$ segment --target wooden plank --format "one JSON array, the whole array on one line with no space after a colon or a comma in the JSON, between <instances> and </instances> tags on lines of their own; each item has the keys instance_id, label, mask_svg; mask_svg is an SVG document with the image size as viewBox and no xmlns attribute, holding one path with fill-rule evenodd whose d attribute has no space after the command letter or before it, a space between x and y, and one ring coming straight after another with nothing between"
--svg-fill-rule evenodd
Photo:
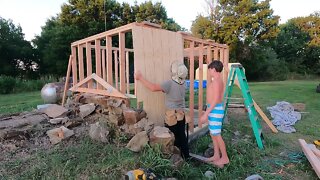
<instances>
[{"instance_id":1,"label":"wooden plank","mask_svg":"<svg viewBox=\"0 0 320 180\"><path fill-rule=\"evenodd\" d=\"M134 72L138 71L139 69L141 72L144 62L145 57L144 59L143 44L142 33L142 27L137 27L134 27L132 31L133 41L133 48L135 49L134 56ZM135 80L134 81L135 91L134 93L137 98L137 108L139 108L139 104L141 101L140 97L140 93L142 93L142 85Z\"/></svg>"},{"instance_id":2,"label":"wooden plank","mask_svg":"<svg viewBox=\"0 0 320 180\"><path fill-rule=\"evenodd\" d=\"M76 51L76 47L73 46L71 52L72 50L72 69L73 81L73 85L77 84L78 80L78 79L77 72L78 74L77 67L77 62L76 55L77 57Z\"/></svg>"},{"instance_id":3,"label":"wooden plank","mask_svg":"<svg viewBox=\"0 0 320 180\"><path fill-rule=\"evenodd\" d=\"M190 59L190 70L189 68L190 75L189 80L190 78L190 88L189 93L190 91L189 98L189 102L190 116L191 120L190 125L190 131L193 132L194 128L194 54L192 49L190 52L189 61ZM193 40L190 44L190 48L193 49L194 47L194 42Z\"/></svg>"},{"instance_id":4,"label":"wooden plank","mask_svg":"<svg viewBox=\"0 0 320 180\"><path fill-rule=\"evenodd\" d=\"M214 60L218 60L218 55L219 51L218 47L214 47Z\"/></svg>"},{"instance_id":5,"label":"wooden plank","mask_svg":"<svg viewBox=\"0 0 320 180\"><path fill-rule=\"evenodd\" d=\"M207 47L207 59L206 62L208 66L212 61L212 50L210 46L208 49ZM209 71L207 69L207 86L209 82L210 83L211 83Z\"/></svg>"},{"instance_id":6,"label":"wooden plank","mask_svg":"<svg viewBox=\"0 0 320 180\"><path fill-rule=\"evenodd\" d=\"M120 92L125 93L126 89L125 80L126 75L125 77L125 33L119 33L119 55L120 71Z\"/></svg>"},{"instance_id":7,"label":"wooden plank","mask_svg":"<svg viewBox=\"0 0 320 180\"><path fill-rule=\"evenodd\" d=\"M79 73L79 79L80 81L84 79L84 70L83 55L83 47L78 45L78 57Z\"/></svg>"},{"instance_id":8,"label":"wooden plank","mask_svg":"<svg viewBox=\"0 0 320 180\"><path fill-rule=\"evenodd\" d=\"M102 62L102 78L106 81L107 80L106 75L106 57L105 59L106 54L106 50L105 49L101 49L102 58L101 56Z\"/></svg>"},{"instance_id":9,"label":"wooden plank","mask_svg":"<svg viewBox=\"0 0 320 180\"><path fill-rule=\"evenodd\" d=\"M210 41L205 40L198 38L194 37L191 35L187 35L183 33L179 32L176 32L182 34L183 38L184 39L192 42L193 41L199 43L203 43L205 45L209 45L221 48L225 48L228 46L225 44L221 44Z\"/></svg>"},{"instance_id":10,"label":"wooden plank","mask_svg":"<svg viewBox=\"0 0 320 180\"><path fill-rule=\"evenodd\" d=\"M106 62L107 68L107 81L109 84L113 84L112 62L113 61L112 58L112 38L111 36L107 36L106 39L106 56L107 64Z\"/></svg>"},{"instance_id":11,"label":"wooden plank","mask_svg":"<svg viewBox=\"0 0 320 180\"><path fill-rule=\"evenodd\" d=\"M254 100L255 99L252 99L254 104L254 106L256 110L262 118L267 124L272 131L272 132L277 133L278 133L278 131L269 119L265 114ZM240 88L238 89L241 89L240 85L238 83L234 83Z\"/></svg>"},{"instance_id":12,"label":"wooden plank","mask_svg":"<svg viewBox=\"0 0 320 180\"><path fill-rule=\"evenodd\" d=\"M202 116L203 99L203 49L204 51L203 46L203 44L200 44L199 53L199 85L198 102L199 118L200 120L201 114ZM201 129L202 125L202 124L199 120L198 124L198 125Z\"/></svg>"},{"instance_id":13,"label":"wooden plank","mask_svg":"<svg viewBox=\"0 0 320 180\"><path fill-rule=\"evenodd\" d=\"M254 100L253 99L254 106L257 111L262 118L267 124L272 131L272 132L277 133L278 133L278 131L269 119L265 114Z\"/></svg>"},{"instance_id":14,"label":"wooden plank","mask_svg":"<svg viewBox=\"0 0 320 180\"><path fill-rule=\"evenodd\" d=\"M191 153L189 153L190 156L195 159L204 163L211 164L212 164L209 160L208 162L208 158L195 154Z\"/></svg>"},{"instance_id":15,"label":"wooden plank","mask_svg":"<svg viewBox=\"0 0 320 180\"><path fill-rule=\"evenodd\" d=\"M318 177L319 179L320 177L320 161L310 148L308 146L305 140L301 139L298 140L301 146L304 153L312 166Z\"/></svg>"},{"instance_id":16,"label":"wooden plank","mask_svg":"<svg viewBox=\"0 0 320 180\"><path fill-rule=\"evenodd\" d=\"M225 48L224 51L224 56L223 63L224 67L223 74L223 78L225 86L226 86L228 78L229 70L228 66L229 60L229 48Z\"/></svg>"},{"instance_id":17,"label":"wooden plank","mask_svg":"<svg viewBox=\"0 0 320 180\"><path fill-rule=\"evenodd\" d=\"M160 29L161 27L161 25L153 23L147 21L143 21L143 22L137 24L137 25L145 27L150 27Z\"/></svg>"},{"instance_id":18,"label":"wooden plank","mask_svg":"<svg viewBox=\"0 0 320 180\"><path fill-rule=\"evenodd\" d=\"M91 43L86 43L86 54L87 70L87 77L90 76L91 76L92 72L92 58L91 49L90 47ZM92 88L93 87L93 83L91 82L92 81L88 82L88 88Z\"/></svg>"},{"instance_id":19,"label":"wooden plank","mask_svg":"<svg viewBox=\"0 0 320 180\"><path fill-rule=\"evenodd\" d=\"M126 92L128 94L130 94L130 86L129 71L130 71L129 66L130 68L129 63L129 53L130 52L126 51L126 71L125 69L126 73L126 89L127 87Z\"/></svg>"},{"instance_id":20,"label":"wooden plank","mask_svg":"<svg viewBox=\"0 0 320 180\"><path fill-rule=\"evenodd\" d=\"M64 106L67 92L69 85L70 74L71 70L72 62L72 55L70 55L69 58L68 66L67 71L65 83L63 95L62 102L62 106Z\"/></svg>"},{"instance_id":21,"label":"wooden plank","mask_svg":"<svg viewBox=\"0 0 320 180\"><path fill-rule=\"evenodd\" d=\"M102 39L106 37L107 36L117 35L120 32L129 32L134 27L138 25L136 24L138 23L134 22L114 29L97 34L80 40L76 41L71 44L72 46L76 46L80 44L85 44L83 43L95 41L97 39Z\"/></svg>"},{"instance_id":22,"label":"wooden plank","mask_svg":"<svg viewBox=\"0 0 320 180\"><path fill-rule=\"evenodd\" d=\"M118 82L119 84L118 76L119 78L118 71L118 52L117 51L113 51L114 53L114 64L115 68L114 66L115 72L115 86L117 90L119 90L119 86Z\"/></svg>"},{"instance_id":23,"label":"wooden plank","mask_svg":"<svg viewBox=\"0 0 320 180\"><path fill-rule=\"evenodd\" d=\"M102 77L101 70L101 55L100 44L100 40L95 40L95 50L96 66L96 74L100 77ZM97 89L101 89L103 88L99 85L97 85Z\"/></svg>"},{"instance_id":24,"label":"wooden plank","mask_svg":"<svg viewBox=\"0 0 320 180\"><path fill-rule=\"evenodd\" d=\"M318 156L319 159L320 157L320 150L316 148L317 147L313 144L308 144L309 147L313 152L316 156Z\"/></svg>"}]
</instances>

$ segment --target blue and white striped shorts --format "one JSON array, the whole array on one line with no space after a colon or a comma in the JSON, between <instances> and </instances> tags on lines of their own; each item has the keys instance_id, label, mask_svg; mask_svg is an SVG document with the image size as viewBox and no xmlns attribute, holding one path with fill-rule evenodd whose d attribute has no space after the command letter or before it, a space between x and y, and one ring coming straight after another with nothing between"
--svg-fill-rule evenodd
<instances>
[{"instance_id":1,"label":"blue and white striped shorts","mask_svg":"<svg viewBox=\"0 0 320 180\"><path fill-rule=\"evenodd\" d=\"M210 112L208 116L209 124L209 129L211 134L215 136L221 134L222 125L222 121L224 116L224 113L225 111L222 103L218 104L216 104L215 108ZM206 106L210 107L210 104L209 104Z\"/></svg>"}]
</instances>

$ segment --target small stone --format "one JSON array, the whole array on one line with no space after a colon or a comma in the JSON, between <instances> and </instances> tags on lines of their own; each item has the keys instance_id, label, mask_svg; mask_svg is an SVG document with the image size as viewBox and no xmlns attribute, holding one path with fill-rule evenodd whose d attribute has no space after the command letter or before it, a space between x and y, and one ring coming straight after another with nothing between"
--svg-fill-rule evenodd
<instances>
[{"instance_id":1,"label":"small stone","mask_svg":"<svg viewBox=\"0 0 320 180\"><path fill-rule=\"evenodd\" d=\"M213 143L209 143L208 146L208 148L213 148L214 144L213 146Z\"/></svg>"},{"instance_id":2,"label":"small stone","mask_svg":"<svg viewBox=\"0 0 320 180\"><path fill-rule=\"evenodd\" d=\"M116 107L120 107L123 102L123 100L121 99L113 99L115 98L111 99L111 98L107 100L108 107L109 106Z\"/></svg>"},{"instance_id":3,"label":"small stone","mask_svg":"<svg viewBox=\"0 0 320 180\"><path fill-rule=\"evenodd\" d=\"M82 105L80 107L80 114L79 114L81 118L83 118L91 114L95 109L96 108L94 104L92 103L88 104Z\"/></svg>"},{"instance_id":4,"label":"small stone","mask_svg":"<svg viewBox=\"0 0 320 180\"><path fill-rule=\"evenodd\" d=\"M260 175L256 174L252 175L246 178L245 180L263 180L263 179Z\"/></svg>"},{"instance_id":5,"label":"small stone","mask_svg":"<svg viewBox=\"0 0 320 180\"><path fill-rule=\"evenodd\" d=\"M207 149L206 149L204 153L204 157L208 158L213 156L214 154L214 149L213 148L209 148Z\"/></svg>"},{"instance_id":6,"label":"small stone","mask_svg":"<svg viewBox=\"0 0 320 180\"><path fill-rule=\"evenodd\" d=\"M206 171L205 174L204 174L206 178L210 179L214 179L215 174L211 171Z\"/></svg>"},{"instance_id":7,"label":"small stone","mask_svg":"<svg viewBox=\"0 0 320 180\"><path fill-rule=\"evenodd\" d=\"M236 136L240 136L240 132L239 131L235 131L234 134Z\"/></svg>"},{"instance_id":8,"label":"small stone","mask_svg":"<svg viewBox=\"0 0 320 180\"><path fill-rule=\"evenodd\" d=\"M74 136L74 134L73 130L71 130L63 126L59 127L61 128L57 128L47 131L47 135L48 135L52 144L56 144L60 142L64 139L71 137L73 134Z\"/></svg>"},{"instance_id":9,"label":"small stone","mask_svg":"<svg viewBox=\"0 0 320 180\"><path fill-rule=\"evenodd\" d=\"M10 151L15 151L17 148L15 144L9 143L11 144L7 144L3 145L3 147L8 149Z\"/></svg>"},{"instance_id":10,"label":"small stone","mask_svg":"<svg viewBox=\"0 0 320 180\"><path fill-rule=\"evenodd\" d=\"M135 152L140 152L144 146L145 147L148 143L149 141L149 138L146 131L143 131L139 133L134 136L129 142L126 147L132 151Z\"/></svg>"},{"instance_id":11,"label":"small stone","mask_svg":"<svg viewBox=\"0 0 320 180\"><path fill-rule=\"evenodd\" d=\"M69 120L69 118L67 117L63 117L65 118L57 118L51 119L48 121L52 124L59 124Z\"/></svg>"},{"instance_id":12,"label":"small stone","mask_svg":"<svg viewBox=\"0 0 320 180\"><path fill-rule=\"evenodd\" d=\"M170 158L171 163L175 166L174 167L178 168L179 167L183 164L184 161L180 154L173 154Z\"/></svg>"}]
</instances>

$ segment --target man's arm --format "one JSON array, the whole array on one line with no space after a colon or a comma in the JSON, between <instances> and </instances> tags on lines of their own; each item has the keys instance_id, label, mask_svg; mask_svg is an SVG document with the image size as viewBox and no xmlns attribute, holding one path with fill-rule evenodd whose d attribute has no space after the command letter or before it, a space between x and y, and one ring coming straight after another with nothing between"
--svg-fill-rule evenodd
<instances>
[{"instance_id":1,"label":"man's arm","mask_svg":"<svg viewBox=\"0 0 320 180\"><path fill-rule=\"evenodd\" d=\"M145 79L142 75L140 71L137 71L135 74L135 79L139 81L147 88L151 91L153 92L162 91L163 93L163 90L159 84L156 84L149 81Z\"/></svg>"}]
</instances>

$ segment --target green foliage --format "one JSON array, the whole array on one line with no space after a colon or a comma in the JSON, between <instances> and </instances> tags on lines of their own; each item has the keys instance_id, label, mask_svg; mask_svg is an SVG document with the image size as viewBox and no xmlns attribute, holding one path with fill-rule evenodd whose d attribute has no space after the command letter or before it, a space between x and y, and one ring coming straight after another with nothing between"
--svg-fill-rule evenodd
<instances>
[{"instance_id":1,"label":"green foliage","mask_svg":"<svg viewBox=\"0 0 320 180\"><path fill-rule=\"evenodd\" d=\"M8 94L12 92L13 92L13 88L15 87L16 82L15 78L8 76L0 76L0 94Z\"/></svg>"},{"instance_id":2,"label":"green foliage","mask_svg":"<svg viewBox=\"0 0 320 180\"><path fill-rule=\"evenodd\" d=\"M285 24L281 26L281 30L276 40L273 45L273 47L278 54L278 58L286 62L290 71L302 74L320 74L320 63L319 59L320 55L320 46L312 45L310 44L314 44L314 37L311 37L307 29L301 28L301 24L299 25L303 19L306 19L303 21L308 21L308 17L304 18L295 18L290 20ZM318 18L319 22L320 20L319 16Z\"/></svg>"},{"instance_id":3,"label":"green foliage","mask_svg":"<svg viewBox=\"0 0 320 180\"><path fill-rule=\"evenodd\" d=\"M69 55L71 54L70 45L74 41L118 27L123 25L137 21L149 21L155 23L161 24L163 28L176 31L181 30L181 28L173 19L168 18L164 7L160 2L154 3L149 1L131 6L127 3L120 4L114 0L69 0L68 3L63 4L61 8L61 13L55 17L48 20L42 28L41 35L36 37L33 41L37 48L41 61L39 62L41 74L53 74L61 76L65 75ZM118 42L114 41L115 45Z\"/></svg>"},{"instance_id":4,"label":"green foliage","mask_svg":"<svg viewBox=\"0 0 320 180\"><path fill-rule=\"evenodd\" d=\"M47 83L52 82L56 82L56 79L52 76L45 76L41 78L37 79L24 79L16 78L9 76L0 76L0 94L17 93L23 92L38 91Z\"/></svg>"},{"instance_id":5,"label":"green foliage","mask_svg":"<svg viewBox=\"0 0 320 180\"><path fill-rule=\"evenodd\" d=\"M4 19L0 17L0 52L1 56L0 57L0 74L10 76L15 76L13 77L19 76L29 78L35 76L36 64L38 61L35 51L31 45L28 41L24 40L24 35L20 26L14 25L12 21Z\"/></svg>"}]
</instances>

